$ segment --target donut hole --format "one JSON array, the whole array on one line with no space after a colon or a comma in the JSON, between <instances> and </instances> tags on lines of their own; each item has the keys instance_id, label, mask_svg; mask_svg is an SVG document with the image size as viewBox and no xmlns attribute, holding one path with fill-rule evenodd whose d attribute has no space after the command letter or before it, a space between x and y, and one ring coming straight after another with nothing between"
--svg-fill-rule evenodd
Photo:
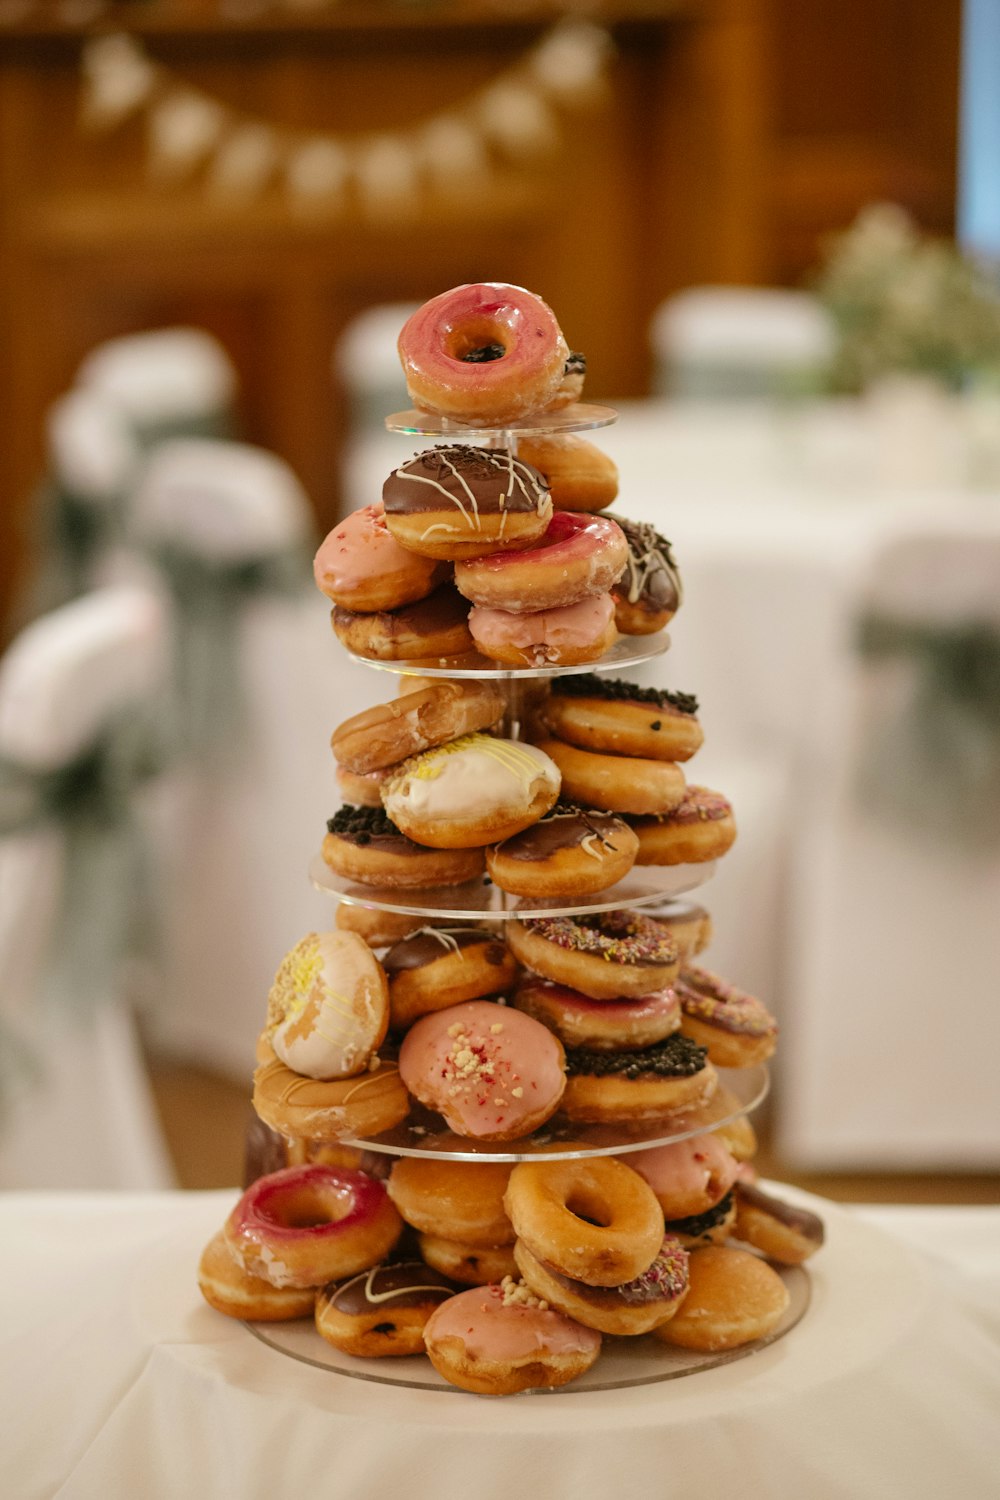
<instances>
[{"instance_id":1,"label":"donut hole","mask_svg":"<svg viewBox=\"0 0 1000 1500\"><path fill-rule=\"evenodd\" d=\"M347 1202L341 1202L336 1196L305 1188L284 1202L280 1211L280 1217L273 1216L282 1226L291 1229L312 1229L335 1223L347 1215L350 1207Z\"/></svg>"},{"instance_id":2,"label":"donut hole","mask_svg":"<svg viewBox=\"0 0 1000 1500\"><path fill-rule=\"evenodd\" d=\"M613 1220L613 1216L603 1198L581 1186L575 1189L565 1204L567 1211L576 1217L595 1227L608 1228Z\"/></svg>"},{"instance_id":3,"label":"donut hole","mask_svg":"<svg viewBox=\"0 0 1000 1500\"><path fill-rule=\"evenodd\" d=\"M445 339L444 348L447 355L454 359L469 362L489 362L504 357L508 351L504 335L506 330L495 322L484 318L466 320L460 328L450 330ZM483 353L494 350L499 352Z\"/></svg>"}]
</instances>

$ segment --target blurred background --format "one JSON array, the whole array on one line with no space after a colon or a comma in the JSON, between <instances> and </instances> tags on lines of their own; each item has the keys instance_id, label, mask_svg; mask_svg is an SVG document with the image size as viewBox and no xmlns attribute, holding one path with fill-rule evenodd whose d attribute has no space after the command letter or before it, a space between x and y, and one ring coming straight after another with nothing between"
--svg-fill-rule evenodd
<instances>
[{"instance_id":1,"label":"blurred background","mask_svg":"<svg viewBox=\"0 0 1000 1500\"><path fill-rule=\"evenodd\" d=\"M1 379L0 695L0 1186L217 1186L239 1179L253 1048L271 977L286 949L331 915L305 874L337 798L327 742L338 720L392 694L395 682L348 666L308 574L311 550L342 513L377 498L384 475L413 451L382 420L407 402L393 346L409 308L458 282L501 279L537 290L588 362L586 399L616 404L622 420L597 438L620 464L620 514L652 522L672 540L688 589L668 657L642 669L642 680L698 694L707 738L695 776L731 796L742 835L705 897L718 934L705 962L769 1003L783 1030L763 1138L766 1168L841 1196L995 1199L1000 1155L994 1062L1000 1043L1000 8L996 0L592 0L0 0Z\"/></svg>"}]
</instances>

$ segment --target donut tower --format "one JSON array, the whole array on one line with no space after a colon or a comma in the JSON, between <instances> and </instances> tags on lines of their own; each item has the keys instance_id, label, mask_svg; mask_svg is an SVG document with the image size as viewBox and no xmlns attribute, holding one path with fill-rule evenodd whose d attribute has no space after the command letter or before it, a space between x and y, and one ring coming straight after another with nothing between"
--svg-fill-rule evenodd
<instances>
[{"instance_id":1,"label":"donut tower","mask_svg":"<svg viewBox=\"0 0 1000 1500\"><path fill-rule=\"evenodd\" d=\"M255 1075L246 1191L202 1257L198 1282L207 1301L288 1354L386 1383L453 1385L482 1394L665 1378L782 1335L809 1301L805 1261L823 1241L822 1222L756 1185L749 1110L763 1098L777 1027L762 1003L694 962L712 936L708 912L683 897L704 882L737 834L727 799L688 780L685 765L703 743L695 698L617 675L661 654L683 591L669 543L650 526L603 514L618 494L614 463L581 433L611 424L614 411L580 402L586 369L543 300L517 287L490 282L459 287L427 302L402 328L398 348L414 410L387 419L389 429L430 441L387 476L381 498L348 515L321 544L314 567L337 637L355 659L397 674L397 694L337 726L331 742L343 804L330 820L311 879L338 899L334 929L304 937L283 960L270 991Z\"/></svg>"}]
</instances>

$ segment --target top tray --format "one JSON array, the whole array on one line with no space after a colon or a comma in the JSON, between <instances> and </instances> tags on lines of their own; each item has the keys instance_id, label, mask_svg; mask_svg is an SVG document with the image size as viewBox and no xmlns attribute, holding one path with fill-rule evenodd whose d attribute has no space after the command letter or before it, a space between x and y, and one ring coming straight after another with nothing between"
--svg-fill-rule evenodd
<instances>
[{"instance_id":1,"label":"top tray","mask_svg":"<svg viewBox=\"0 0 1000 1500\"><path fill-rule=\"evenodd\" d=\"M536 412L521 420L498 425L476 426L415 409L409 409L386 417L385 424L388 431L411 436L448 436L468 438L506 434L517 436L560 434L592 430L612 425L618 420L618 414L613 408L583 403L575 403L554 412Z\"/></svg>"}]
</instances>

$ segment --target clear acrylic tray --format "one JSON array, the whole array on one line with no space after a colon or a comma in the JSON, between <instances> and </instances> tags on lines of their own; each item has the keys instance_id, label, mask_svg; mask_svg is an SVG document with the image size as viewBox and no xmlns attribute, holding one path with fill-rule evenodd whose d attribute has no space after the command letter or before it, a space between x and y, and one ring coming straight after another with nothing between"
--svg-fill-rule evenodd
<instances>
[{"instance_id":1,"label":"clear acrylic tray","mask_svg":"<svg viewBox=\"0 0 1000 1500\"><path fill-rule=\"evenodd\" d=\"M613 425L618 419L617 410L606 406L577 402L552 412L535 412L517 421L502 425L475 426L417 409L410 409L387 416L384 423L388 431L411 436L453 436L472 440L479 437L518 436L561 434L593 430Z\"/></svg>"},{"instance_id":2,"label":"clear acrylic tray","mask_svg":"<svg viewBox=\"0 0 1000 1500\"><path fill-rule=\"evenodd\" d=\"M390 661L371 658L348 651L347 655L357 664L396 674L446 678L503 679L547 679L560 676L594 672L607 672L640 665L666 652L670 645L670 636L665 630L646 636L621 636L598 661L572 665L546 665L535 667L515 667L503 666L474 652L452 657Z\"/></svg>"}]
</instances>

